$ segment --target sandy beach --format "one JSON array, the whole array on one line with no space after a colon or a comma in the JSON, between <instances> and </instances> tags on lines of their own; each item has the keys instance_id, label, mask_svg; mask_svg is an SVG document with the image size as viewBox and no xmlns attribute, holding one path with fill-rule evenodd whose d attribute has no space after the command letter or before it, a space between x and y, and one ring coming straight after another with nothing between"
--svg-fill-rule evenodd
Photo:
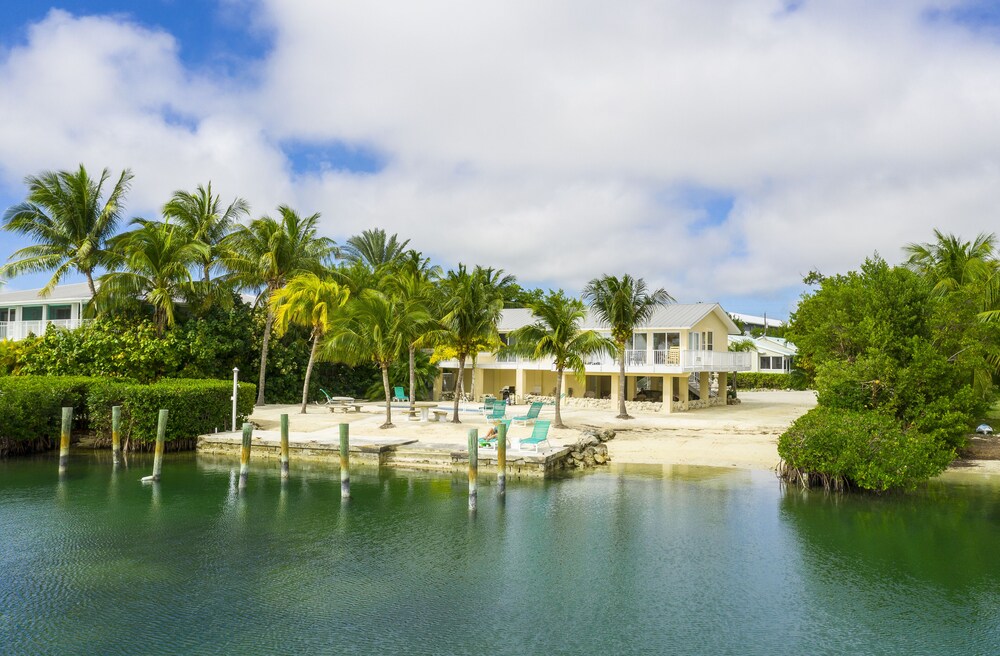
<instances>
[{"instance_id":1,"label":"sandy beach","mask_svg":"<svg viewBox=\"0 0 1000 656\"><path fill-rule=\"evenodd\" d=\"M793 421L815 405L815 393L810 391L763 391L740 393L741 405L700 409L668 416L638 412L632 420L618 420L611 411L563 407L562 414L566 429L551 429L549 436L553 445L573 444L587 428L613 428L617 435L608 445L612 462L618 465L688 465L770 470L778 463L777 438ZM367 403L361 412L331 412L325 407L310 404L307 414L299 414L299 405L269 405L257 408L250 419L262 430L278 430L280 413L289 413L290 431L305 433L328 430L345 421L351 424L352 437L403 438L436 444L453 444L458 450L465 447L468 428L477 428L483 435L491 426L469 403L460 410L461 424L450 423L451 414L444 423L411 421L399 408L393 408L394 429L379 429L384 420L384 404ZM1000 461L958 461L949 472L962 476L970 474L1000 475ZM522 415L528 406L509 407L507 417ZM512 436L528 435L531 429L519 426L512 428ZM541 417L551 419L554 410L548 405ZM451 408L451 404L442 403L441 407Z\"/></svg>"}]
</instances>

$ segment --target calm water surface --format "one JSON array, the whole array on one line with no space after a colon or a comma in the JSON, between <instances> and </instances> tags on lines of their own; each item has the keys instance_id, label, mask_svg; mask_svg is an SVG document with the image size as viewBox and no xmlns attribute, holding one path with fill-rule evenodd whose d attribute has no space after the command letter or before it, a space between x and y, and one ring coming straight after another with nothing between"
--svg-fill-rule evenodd
<instances>
[{"instance_id":1,"label":"calm water surface","mask_svg":"<svg viewBox=\"0 0 1000 656\"><path fill-rule=\"evenodd\" d=\"M1000 654L1000 489L987 481L939 483L911 497L835 498L782 490L771 474L699 468L621 470L545 482L512 482L505 504L497 500L490 476L481 482L479 513L469 517L464 478L404 473L355 473L350 503L340 504L337 471L302 465L283 489L273 463L253 468L247 493L235 494L233 460L188 456L168 457L159 486L140 485L150 461L132 458L127 469L114 473L106 456L76 455L67 480L58 482L54 458L0 462L0 652L62 654L360 653L470 654L693 653L718 654Z\"/></svg>"}]
</instances>

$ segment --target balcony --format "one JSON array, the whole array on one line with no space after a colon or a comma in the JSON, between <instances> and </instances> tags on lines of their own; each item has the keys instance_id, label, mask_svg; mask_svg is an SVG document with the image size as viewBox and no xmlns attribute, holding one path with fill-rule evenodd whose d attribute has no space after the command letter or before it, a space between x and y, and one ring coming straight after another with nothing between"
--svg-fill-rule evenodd
<instances>
[{"instance_id":1,"label":"balcony","mask_svg":"<svg viewBox=\"0 0 1000 656\"><path fill-rule=\"evenodd\" d=\"M750 371L753 353L739 352L696 350L684 350L673 347L661 350L627 350L625 354L626 373L635 375L658 374L676 374L706 371ZM514 369L520 367L527 370L555 370L552 360L539 361L520 358L507 354L496 356L482 352L477 359L477 366L493 369ZM595 356L588 357L585 363L587 372L592 374L605 373L616 373L620 370L617 358L605 355ZM456 360L438 362L442 368L457 368L458 364ZM466 368L472 364L467 360Z\"/></svg>"},{"instance_id":2,"label":"balcony","mask_svg":"<svg viewBox=\"0 0 1000 656\"><path fill-rule=\"evenodd\" d=\"M58 328L74 329L90 321L86 319L67 319L65 320L47 320L0 322L0 339L8 339L14 341L21 340L30 335L43 335L50 324Z\"/></svg>"}]
</instances>

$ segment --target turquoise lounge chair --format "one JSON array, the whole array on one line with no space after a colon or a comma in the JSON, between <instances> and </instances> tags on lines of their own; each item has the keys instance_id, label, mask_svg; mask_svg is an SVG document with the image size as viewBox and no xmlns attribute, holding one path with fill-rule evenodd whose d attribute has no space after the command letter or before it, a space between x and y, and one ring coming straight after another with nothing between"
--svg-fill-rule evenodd
<instances>
[{"instance_id":1,"label":"turquoise lounge chair","mask_svg":"<svg viewBox=\"0 0 1000 656\"><path fill-rule=\"evenodd\" d=\"M543 402L533 402L530 406L526 415L512 418L515 424L519 423L526 426L529 423L534 423L538 417L543 406Z\"/></svg>"},{"instance_id":2,"label":"turquoise lounge chair","mask_svg":"<svg viewBox=\"0 0 1000 656\"><path fill-rule=\"evenodd\" d=\"M497 436L490 438L486 438L484 437L479 439L479 445L481 448L492 449L496 449L498 442ZM501 424L506 426L509 432L511 420L509 419L503 419L498 422L497 427L498 431ZM510 440L509 437L506 441L508 446L510 445Z\"/></svg>"},{"instance_id":3,"label":"turquoise lounge chair","mask_svg":"<svg viewBox=\"0 0 1000 656\"><path fill-rule=\"evenodd\" d=\"M535 422L531 436L519 440L519 449L524 450L532 447L537 453L539 444L543 442L550 448L552 447L547 438L547 434L551 423L549 420L539 420Z\"/></svg>"},{"instance_id":4,"label":"turquoise lounge chair","mask_svg":"<svg viewBox=\"0 0 1000 656\"><path fill-rule=\"evenodd\" d=\"M489 415L492 411L496 403L496 398L489 396L484 398L482 411L485 416Z\"/></svg>"},{"instance_id":5,"label":"turquoise lounge chair","mask_svg":"<svg viewBox=\"0 0 1000 656\"><path fill-rule=\"evenodd\" d=\"M486 417L489 422L498 423L504 418L507 406L503 403L495 403L492 408L491 412Z\"/></svg>"},{"instance_id":6,"label":"turquoise lounge chair","mask_svg":"<svg viewBox=\"0 0 1000 656\"><path fill-rule=\"evenodd\" d=\"M408 402L409 400L405 393L404 388L400 386L394 387L393 397L392 401L397 402Z\"/></svg>"},{"instance_id":7,"label":"turquoise lounge chair","mask_svg":"<svg viewBox=\"0 0 1000 656\"><path fill-rule=\"evenodd\" d=\"M325 398L325 402L324 400L317 401L318 404L323 405L330 405L334 404L332 397L325 389L321 388L319 390Z\"/></svg>"}]
</instances>

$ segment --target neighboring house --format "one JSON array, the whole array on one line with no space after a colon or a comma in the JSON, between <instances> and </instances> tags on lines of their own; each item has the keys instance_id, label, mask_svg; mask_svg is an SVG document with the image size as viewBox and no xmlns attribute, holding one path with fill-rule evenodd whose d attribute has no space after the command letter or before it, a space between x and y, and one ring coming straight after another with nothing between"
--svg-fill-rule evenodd
<instances>
[{"instance_id":1,"label":"neighboring house","mask_svg":"<svg viewBox=\"0 0 1000 656\"><path fill-rule=\"evenodd\" d=\"M665 395L675 402L662 404L664 413L708 405L725 404L725 396L712 398L708 392L694 404L689 389L708 390L712 373L718 376L717 389L726 389L728 371L750 371L754 353L728 352L728 335L739 335L739 329L726 312L716 303L671 304L658 307L649 322L635 331L626 354L626 400L662 401ZM551 396L556 386L556 374L551 360L535 361L506 354L501 351L499 355L479 353L473 373L471 358L466 362L463 383L466 393L474 391L477 398L488 393L499 397L505 388L520 396L531 395ZM614 356L594 356L586 363L586 379L580 380L571 372L566 372L562 388L567 396L609 399L615 404L619 391L619 364ZM503 342L511 331L534 322L534 317L529 309L508 309L503 312L498 328ZM453 391L458 367L457 359L438 362L443 374L435 381L435 398L439 400L443 391ZM596 330L610 337L609 329L589 311L580 328Z\"/></svg>"},{"instance_id":2,"label":"neighboring house","mask_svg":"<svg viewBox=\"0 0 1000 656\"><path fill-rule=\"evenodd\" d=\"M790 373L793 366L793 361L798 351L794 344L785 339L766 336L754 338L743 336L729 336L729 344L748 340L754 343L757 352L750 354L756 356L751 359L752 368L748 371L764 373Z\"/></svg>"},{"instance_id":3,"label":"neighboring house","mask_svg":"<svg viewBox=\"0 0 1000 656\"><path fill-rule=\"evenodd\" d=\"M31 334L40 335L44 334L49 323L64 328L77 328L83 323L83 309L92 297L86 282L56 286L50 295L43 297L39 295L40 289L17 291L0 292L0 339L20 340Z\"/></svg>"},{"instance_id":4,"label":"neighboring house","mask_svg":"<svg viewBox=\"0 0 1000 656\"><path fill-rule=\"evenodd\" d=\"M747 334L754 329L762 329L766 331L767 328L784 328L785 322L777 319L760 316L731 312L730 316L738 320L742 323Z\"/></svg>"}]
</instances>

